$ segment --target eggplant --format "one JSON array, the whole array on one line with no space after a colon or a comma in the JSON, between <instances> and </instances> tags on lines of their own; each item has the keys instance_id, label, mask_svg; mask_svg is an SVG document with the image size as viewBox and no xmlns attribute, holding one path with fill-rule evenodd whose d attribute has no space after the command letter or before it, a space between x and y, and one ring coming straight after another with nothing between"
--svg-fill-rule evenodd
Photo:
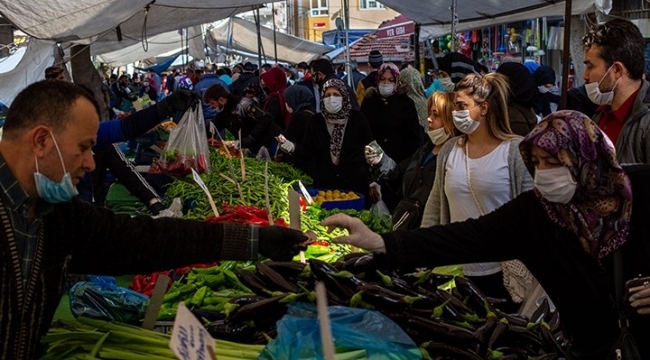
<instances>
[{"instance_id":1,"label":"eggplant","mask_svg":"<svg viewBox=\"0 0 650 360\"><path fill-rule=\"evenodd\" d=\"M205 328L212 337L234 342L247 343L254 337L256 330L248 324L240 323L232 323L222 320L217 320L205 325Z\"/></svg>"},{"instance_id":2,"label":"eggplant","mask_svg":"<svg viewBox=\"0 0 650 360\"><path fill-rule=\"evenodd\" d=\"M429 291L422 287L418 288L419 293L424 295L434 300L437 306L443 303L448 299L453 299L445 306L443 314L446 314L446 317L452 320L457 321L465 321L461 313L454 305L454 298L447 293L441 290L435 289L438 291L434 292ZM464 304L456 299L465 308ZM446 294L447 298L442 294L444 293ZM466 315L471 314L468 311Z\"/></svg>"},{"instance_id":3,"label":"eggplant","mask_svg":"<svg viewBox=\"0 0 650 360\"><path fill-rule=\"evenodd\" d=\"M440 355L453 357L453 359L464 360L483 360L477 355L467 350L461 349L448 344L431 342L423 344L423 348L428 352L430 356L436 356Z\"/></svg>"},{"instance_id":4,"label":"eggplant","mask_svg":"<svg viewBox=\"0 0 650 360\"><path fill-rule=\"evenodd\" d=\"M240 295L242 296L237 296L230 299L228 302L229 303L240 305L240 307L246 305L260 301L266 299L266 297L254 295Z\"/></svg>"},{"instance_id":5,"label":"eggplant","mask_svg":"<svg viewBox=\"0 0 650 360\"><path fill-rule=\"evenodd\" d=\"M543 340L552 347L555 352L563 357L565 356L565 353L563 347L558 343L553 335L549 329L545 326L540 326L539 328L539 332L540 332Z\"/></svg>"},{"instance_id":6,"label":"eggplant","mask_svg":"<svg viewBox=\"0 0 650 360\"><path fill-rule=\"evenodd\" d=\"M503 353L504 356L500 359L505 359L507 355L508 356L514 356L514 359L518 359L527 360L529 357L528 353L524 349L513 347L500 347L494 350Z\"/></svg>"},{"instance_id":7,"label":"eggplant","mask_svg":"<svg viewBox=\"0 0 650 360\"><path fill-rule=\"evenodd\" d=\"M249 270L241 268L235 271L238 278L241 282L255 293L255 294L263 296L268 295L269 286L253 272Z\"/></svg>"},{"instance_id":8,"label":"eggplant","mask_svg":"<svg viewBox=\"0 0 650 360\"><path fill-rule=\"evenodd\" d=\"M475 338L482 344L487 344L498 322L499 322L497 318L493 316L488 317L483 325L474 331L473 336Z\"/></svg>"},{"instance_id":9,"label":"eggplant","mask_svg":"<svg viewBox=\"0 0 650 360\"><path fill-rule=\"evenodd\" d=\"M538 324L547 316L550 311L550 305L547 298L544 298L542 302L538 307L533 313L530 318L530 323L537 324Z\"/></svg>"},{"instance_id":10,"label":"eggplant","mask_svg":"<svg viewBox=\"0 0 650 360\"><path fill-rule=\"evenodd\" d=\"M560 330L560 317L559 312L556 310L551 312L546 316L545 321L549 326L551 330L551 332L555 334L556 333Z\"/></svg>"},{"instance_id":11,"label":"eggplant","mask_svg":"<svg viewBox=\"0 0 650 360\"><path fill-rule=\"evenodd\" d=\"M344 299L344 303L348 303L349 299L357 292L355 286L350 282L343 282L344 278L339 279L331 275L339 271L329 264L315 259L310 259L309 264L313 275L320 281L324 282L328 290L339 295L340 299Z\"/></svg>"},{"instance_id":12,"label":"eggplant","mask_svg":"<svg viewBox=\"0 0 650 360\"><path fill-rule=\"evenodd\" d=\"M438 321L434 321L416 316L408 315L409 319L408 320L409 327L412 327L416 330L434 337L437 336L443 337L449 339L470 342L476 341L474 340L472 332L464 328Z\"/></svg>"},{"instance_id":13,"label":"eggplant","mask_svg":"<svg viewBox=\"0 0 650 360\"><path fill-rule=\"evenodd\" d=\"M227 319L232 322L253 320L259 317L267 317L280 312L284 314L286 310L286 304L281 303L280 300L284 299L288 294L284 294L245 305L237 309L238 310Z\"/></svg>"},{"instance_id":14,"label":"eggplant","mask_svg":"<svg viewBox=\"0 0 650 360\"><path fill-rule=\"evenodd\" d=\"M280 262L266 261L265 264L272 269L279 273L283 278L288 279L295 279L299 278L307 264L296 261Z\"/></svg>"},{"instance_id":15,"label":"eggplant","mask_svg":"<svg viewBox=\"0 0 650 360\"><path fill-rule=\"evenodd\" d=\"M257 262L256 264L257 274L269 284L270 284L272 288L271 290L281 291L285 292L296 293L300 291L296 285L290 283L283 278L279 273L272 269L267 265L262 262Z\"/></svg>"},{"instance_id":16,"label":"eggplant","mask_svg":"<svg viewBox=\"0 0 650 360\"><path fill-rule=\"evenodd\" d=\"M362 299L368 303L378 308L385 309L392 311L403 311L410 307L410 303L406 301L405 296L391 291L375 284L366 284L357 288L362 292Z\"/></svg>"},{"instance_id":17,"label":"eggplant","mask_svg":"<svg viewBox=\"0 0 650 360\"><path fill-rule=\"evenodd\" d=\"M489 312L495 313L494 309L487 299L483 292L470 280L466 278L462 277L456 277L455 282L458 290L463 297L468 296L471 300L470 302L474 304L478 314L483 317L487 316Z\"/></svg>"},{"instance_id":18,"label":"eggplant","mask_svg":"<svg viewBox=\"0 0 650 360\"><path fill-rule=\"evenodd\" d=\"M527 326L529 322L528 319L520 315L516 314L507 314L497 309L496 308L496 313L498 318L505 318L511 325L515 325L523 327Z\"/></svg>"},{"instance_id":19,"label":"eggplant","mask_svg":"<svg viewBox=\"0 0 650 360\"><path fill-rule=\"evenodd\" d=\"M490 337L487 345L488 349L493 349L493 347L496 341L497 341L506 333L508 329L508 325L506 323L499 321L496 325Z\"/></svg>"}]
</instances>

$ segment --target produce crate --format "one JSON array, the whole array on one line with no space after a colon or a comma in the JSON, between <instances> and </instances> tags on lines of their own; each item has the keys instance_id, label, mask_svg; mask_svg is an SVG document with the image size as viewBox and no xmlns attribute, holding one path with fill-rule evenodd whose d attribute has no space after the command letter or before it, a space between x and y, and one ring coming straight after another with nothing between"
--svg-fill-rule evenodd
<instances>
[{"instance_id":1,"label":"produce crate","mask_svg":"<svg viewBox=\"0 0 650 360\"><path fill-rule=\"evenodd\" d=\"M335 209L352 209L360 211L365 209L365 198L362 194L355 192L355 194L360 197L357 199L350 200L330 201L326 201L321 204L321 208L330 210ZM342 193L348 193L350 190L340 189L325 189L316 188L312 189L307 189L309 195L313 197L317 195L319 191L338 190Z\"/></svg>"},{"instance_id":2,"label":"produce crate","mask_svg":"<svg viewBox=\"0 0 650 360\"><path fill-rule=\"evenodd\" d=\"M165 334L170 334L172 331L174 325L174 321L156 321L154 325L153 331L154 331Z\"/></svg>"}]
</instances>

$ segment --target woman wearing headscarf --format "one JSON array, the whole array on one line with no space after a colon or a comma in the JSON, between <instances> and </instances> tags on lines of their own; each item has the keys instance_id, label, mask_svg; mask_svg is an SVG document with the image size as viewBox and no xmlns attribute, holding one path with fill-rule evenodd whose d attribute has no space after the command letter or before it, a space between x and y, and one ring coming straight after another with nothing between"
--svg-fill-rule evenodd
<instances>
[{"instance_id":1,"label":"woman wearing headscarf","mask_svg":"<svg viewBox=\"0 0 650 360\"><path fill-rule=\"evenodd\" d=\"M534 102L534 111L544 117L551 113L550 102L559 103L560 97L552 93L551 92L555 83L555 71L550 66L544 65L540 65L535 71L533 75L538 89Z\"/></svg>"},{"instance_id":2,"label":"woman wearing headscarf","mask_svg":"<svg viewBox=\"0 0 650 360\"><path fill-rule=\"evenodd\" d=\"M291 115L291 119L288 126L283 132L283 136L290 141L294 142L300 142L304 136L308 126L316 112L312 105L313 97L313 92L304 86L290 86L282 93L286 104L286 109ZM289 163L309 174L313 173L314 167L313 162L309 161L305 161L288 154L286 154L284 161Z\"/></svg>"},{"instance_id":3,"label":"woman wearing headscarf","mask_svg":"<svg viewBox=\"0 0 650 360\"><path fill-rule=\"evenodd\" d=\"M285 102L282 93L287 87L287 80L285 72L278 67L274 67L260 75L260 84L267 94L267 96L263 103L262 109L271 114L276 125L282 129L285 129L291 118L291 114L287 111Z\"/></svg>"},{"instance_id":4,"label":"woman wearing headscarf","mask_svg":"<svg viewBox=\"0 0 650 360\"><path fill-rule=\"evenodd\" d=\"M298 142L287 140L282 137L279 138L280 146L283 151L314 163L315 169L312 175L314 179L314 187L319 188L342 189L351 190L361 193L367 197L369 192L369 170L365 161L364 146L372 141L372 133L363 114L352 109L349 94L345 83L339 79L329 79L322 85L320 102L321 113L317 114L310 120L303 138Z\"/></svg>"},{"instance_id":5,"label":"woman wearing headscarf","mask_svg":"<svg viewBox=\"0 0 650 360\"><path fill-rule=\"evenodd\" d=\"M584 360L616 359L617 350L623 351L617 342L624 327L629 323L629 329L636 340L642 359L650 358L650 307L648 291L642 289L632 294L623 290L621 298L617 296L614 278L615 257L622 257L623 281L650 274L650 222L646 219L650 211L649 167L634 166L623 169L617 162L613 144L589 117L575 111L560 111L550 115L540 122L520 145L521 154L528 169L534 176L535 187L487 215L459 223L380 235L372 233L360 221L341 215L327 219L322 223L327 226L336 225L350 229L352 235L336 240L384 254L379 258L398 268L405 266L430 267L461 262L520 260L529 268L550 296L562 319L563 332L568 344L566 358ZM627 311L628 321L620 321L617 306Z\"/></svg>"},{"instance_id":6,"label":"woman wearing headscarf","mask_svg":"<svg viewBox=\"0 0 650 360\"><path fill-rule=\"evenodd\" d=\"M385 63L380 66L377 75L377 86L369 88L365 94L365 98L360 109L370 125L374 139L384 152L396 162L400 162L413 154L424 143L424 131L420 124L417 110L413 101L407 96L404 88L399 86L400 70L392 63Z\"/></svg>"},{"instance_id":7,"label":"woman wearing headscarf","mask_svg":"<svg viewBox=\"0 0 650 360\"><path fill-rule=\"evenodd\" d=\"M510 93L508 99L508 112L510 124L513 133L521 136L525 136L534 128L538 121L537 115L533 109L533 102L535 98L536 90L535 82L533 77L525 66L519 63L513 62L509 62L499 66L496 72L505 75L508 79L510 87Z\"/></svg>"},{"instance_id":8,"label":"woman wearing headscarf","mask_svg":"<svg viewBox=\"0 0 650 360\"><path fill-rule=\"evenodd\" d=\"M399 83L405 90L406 95L413 101L418 115L419 124L425 129L428 129L428 113L426 104L427 100L424 95L425 91L423 83L419 71L414 68L407 68L401 71L399 79Z\"/></svg>"}]
</instances>

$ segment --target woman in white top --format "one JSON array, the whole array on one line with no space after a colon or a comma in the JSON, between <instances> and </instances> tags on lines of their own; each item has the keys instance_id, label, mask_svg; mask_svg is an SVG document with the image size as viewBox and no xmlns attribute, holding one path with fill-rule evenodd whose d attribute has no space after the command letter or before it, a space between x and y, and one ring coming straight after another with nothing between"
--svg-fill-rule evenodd
<instances>
[{"instance_id":1,"label":"woman in white top","mask_svg":"<svg viewBox=\"0 0 650 360\"><path fill-rule=\"evenodd\" d=\"M463 135L447 141L438 154L436 175L433 188L424 210L422 226L426 227L477 218L494 210L514 198L520 193L533 187L533 181L520 156L518 145L522 138L514 134L510 129L507 109L508 83L503 75L494 73L486 75L468 74L456 85L455 111L452 112L454 124ZM509 300L497 306L503 311L515 313L532 283L532 277L522 264L517 262L467 264L463 265L464 274L475 282L490 297Z\"/></svg>"}]
</instances>

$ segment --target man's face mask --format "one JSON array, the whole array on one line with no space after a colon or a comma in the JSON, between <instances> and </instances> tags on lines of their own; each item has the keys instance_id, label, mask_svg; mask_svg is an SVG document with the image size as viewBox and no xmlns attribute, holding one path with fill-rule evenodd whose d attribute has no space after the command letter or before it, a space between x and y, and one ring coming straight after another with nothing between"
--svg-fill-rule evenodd
<instances>
[{"instance_id":1,"label":"man's face mask","mask_svg":"<svg viewBox=\"0 0 650 360\"><path fill-rule=\"evenodd\" d=\"M60 159L64 174L61 180L57 183L40 173L37 158L35 158L36 164L36 171L34 174L35 183L37 192L40 197L47 202L53 204L70 201L74 196L78 195L78 192L72 181L70 173L66 170L59 147L51 131L49 131Z\"/></svg>"}]
</instances>

